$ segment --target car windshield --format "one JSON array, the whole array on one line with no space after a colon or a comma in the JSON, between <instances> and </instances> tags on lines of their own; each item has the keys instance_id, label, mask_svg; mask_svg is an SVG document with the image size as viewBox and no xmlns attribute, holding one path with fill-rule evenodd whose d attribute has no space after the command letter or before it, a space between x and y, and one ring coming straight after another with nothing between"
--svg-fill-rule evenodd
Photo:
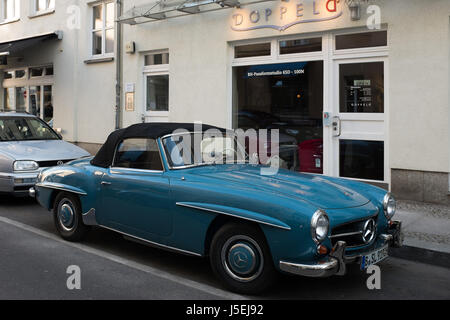
<instances>
[{"instance_id":1,"label":"car windshield","mask_svg":"<svg viewBox=\"0 0 450 320\"><path fill-rule=\"evenodd\" d=\"M165 137L162 141L169 165L173 168L180 168L204 165L228 164L243 163L248 162L248 157L243 147L238 142L234 135L220 136L216 136L199 133L185 133L181 134L176 134Z\"/></svg>"},{"instance_id":2,"label":"car windshield","mask_svg":"<svg viewBox=\"0 0 450 320\"><path fill-rule=\"evenodd\" d=\"M17 141L40 140L55 140L60 139L58 136L49 126L39 119L30 117L2 117L0 120L0 141Z\"/></svg>"}]
</instances>

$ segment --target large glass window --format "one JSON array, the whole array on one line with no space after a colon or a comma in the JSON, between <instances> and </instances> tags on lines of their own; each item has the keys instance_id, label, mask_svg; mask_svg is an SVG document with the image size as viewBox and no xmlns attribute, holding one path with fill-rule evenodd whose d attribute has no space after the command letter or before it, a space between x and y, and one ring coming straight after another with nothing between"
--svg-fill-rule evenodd
<instances>
[{"instance_id":1,"label":"large glass window","mask_svg":"<svg viewBox=\"0 0 450 320\"><path fill-rule=\"evenodd\" d=\"M169 75L152 75L147 77L147 92L146 111L169 111Z\"/></svg>"},{"instance_id":2,"label":"large glass window","mask_svg":"<svg viewBox=\"0 0 450 320\"><path fill-rule=\"evenodd\" d=\"M53 117L53 112L54 110L53 105L52 86L48 85L49 86L43 86L44 92L44 105L43 103L44 113L43 118L45 122L49 123L52 121Z\"/></svg>"},{"instance_id":3,"label":"large glass window","mask_svg":"<svg viewBox=\"0 0 450 320\"><path fill-rule=\"evenodd\" d=\"M30 86L29 99L30 108L29 111L30 113L39 117L41 116L41 87L39 86Z\"/></svg>"},{"instance_id":4,"label":"large glass window","mask_svg":"<svg viewBox=\"0 0 450 320\"><path fill-rule=\"evenodd\" d=\"M16 103L15 110L20 112L21 111L26 111L26 97L25 99L26 92L26 88L24 87L16 87Z\"/></svg>"},{"instance_id":5,"label":"large glass window","mask_svg":"<svg viewBox=\"0 0 450 320\"><path fill-rule=\"evenodd\" d=\"M384 113L384 62L371 62L369 63L362 63L342 64L339 66L340 70L340 112L345 113Z\"/></svg>"},{"instance_id":6,"label":"large glass window","mask_svg":"<svg viewBox=\"0 0 450 320\"><path fill-rule=\"evenodd\" d=\"M117 149L114 160L114 167L152 170L163 171L158 145L155 139L135 138L127 139L120 143Z\"/></svg>"},{"instance_id":7,"label":"large glass window","mask_svg":"<svg viewBox=\"0 0 450 320\"><path fill-rule=\"evenodd\" d=\"M279 155L282 167L297 171L323 173L323 127L322 123L323 101L323 61L318 61L305 62L272 64L238 67L233 69L234 84L233 111L233 124L235 128L250 129L279 129ZM259 153L265 152L268 157L271 153L267 150L261 150L261 146L267 146L270 141L259 141Z\"/></svg>"}]
</instances>

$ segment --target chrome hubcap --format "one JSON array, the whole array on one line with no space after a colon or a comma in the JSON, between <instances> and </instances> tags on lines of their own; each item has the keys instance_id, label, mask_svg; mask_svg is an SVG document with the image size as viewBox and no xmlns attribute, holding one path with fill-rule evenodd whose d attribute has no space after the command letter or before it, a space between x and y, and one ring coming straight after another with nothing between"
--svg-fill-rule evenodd
<instances>
[{"instance_id":1,"label":"chrome hubcap","mask_svg":"<svg viewBox=\"0 0 450 320\"><path fill-rule=\"evenodd\" d=\"M74 218L75 212L75 211L71 202L67 199L62 199L64 200L59 203L57 214L59 223L64 230L69 231L73 229L75 217Z\"/></svg>"},{"instance_id":2,"label":"chrome hubcap","mask_svg":"<svg viewBox=\"0 0 450 320\"><path fill-rule=\"evenodd\" d=\"M263 259L262 252L258 244L254 240L247 236L239 235L231 238L225 243L222 249L222 263L226 272L234 279L243 282L248 282L253 280L261 274L263 266Z\"/></svg>"}]
</instances>

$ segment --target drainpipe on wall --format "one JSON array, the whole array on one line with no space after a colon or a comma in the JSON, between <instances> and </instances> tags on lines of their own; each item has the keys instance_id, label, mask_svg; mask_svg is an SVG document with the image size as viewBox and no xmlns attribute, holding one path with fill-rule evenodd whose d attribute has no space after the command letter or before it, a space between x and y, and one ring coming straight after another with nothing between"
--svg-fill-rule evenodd
<instances>
[{"instance_id":1,"label":"drainpipe on wall","mask_svg":"<svg viewBox=\"0 0 450 320\"><path fill-rule=\"evenodd\" d=\"M115 87L116 93L115 118L115 129L119 129L121 126L121 82L122 74L121 76L122 66L122 24L118 22L119 18L122 14L122 0L116 0L116 83Z\"/></svg>"}]
</instances>

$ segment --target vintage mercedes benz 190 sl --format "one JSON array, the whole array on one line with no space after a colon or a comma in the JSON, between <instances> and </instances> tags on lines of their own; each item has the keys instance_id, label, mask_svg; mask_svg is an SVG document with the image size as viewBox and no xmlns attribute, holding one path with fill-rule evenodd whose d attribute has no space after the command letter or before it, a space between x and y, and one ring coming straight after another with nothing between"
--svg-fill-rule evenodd
<instances>
[{"instance_id":1,"label":"vintage mercedes benz 190 sl","mask_svg":"<svg viewBox=\"0 0 450 320\"><path fill-rule=\"evenodd\" d=\"M35 196L40 204L53 212L56 228L65 240L80 241L92 225L120 232L128 238L166 249L197 256L209 256L213 271L231 291L252 294L260 292L272 283L278 271L310 277L322 277L345 274L347 263L359 263L362 269L386 259L390 246L402 246L401 223L393 220L396 207L394 198L382 189L356 181L288 171L281 169L274 175L261 174L262 166L249 163L244 149L236 137L229 134L222 136L205 134L211 129L224 133L230 133L223 129L203 125L201 131L195 131L195 124L156 123L152 124L138 124L113 132L94 158L76 160L64 165L42 171L34 188L30 189L30 194ZM192 141L191 150L187 150L183 142Z\"/></svg>"}]
</instances>

